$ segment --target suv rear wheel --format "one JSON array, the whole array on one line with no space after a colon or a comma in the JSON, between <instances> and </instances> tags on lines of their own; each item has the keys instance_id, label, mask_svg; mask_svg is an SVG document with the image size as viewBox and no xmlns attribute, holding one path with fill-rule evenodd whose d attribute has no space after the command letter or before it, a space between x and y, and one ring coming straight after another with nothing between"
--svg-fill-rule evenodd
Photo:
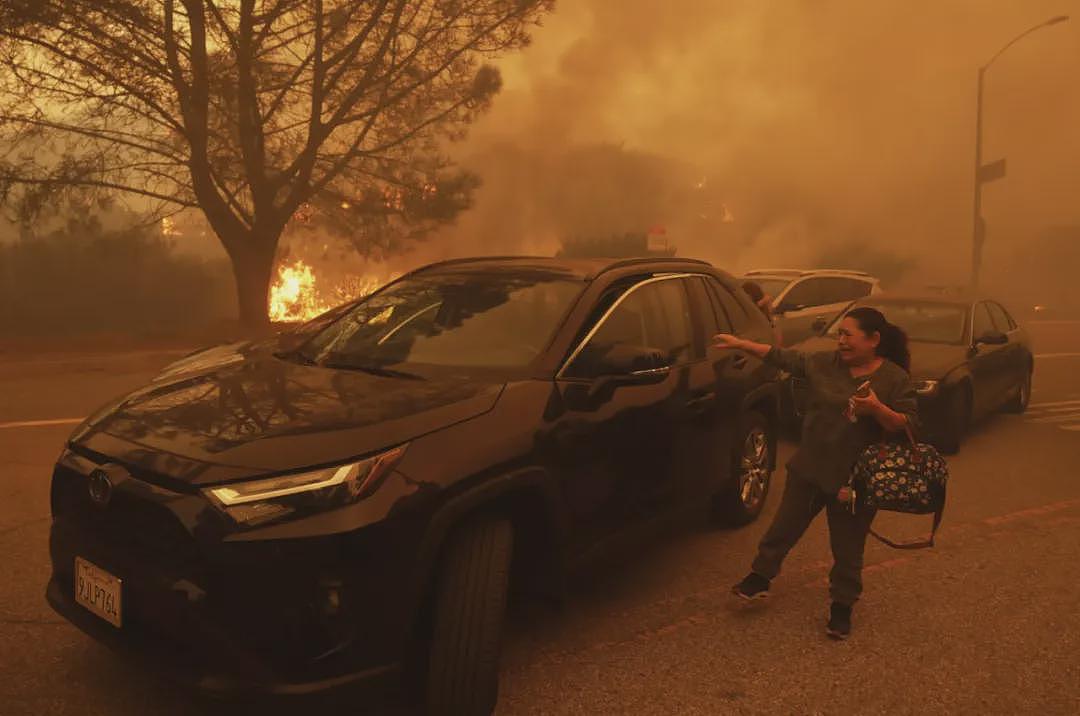
<instances>
[{"instance_id":1,"label":"suv rear wheel","mask_svg":"<svg viewBox=\"0 0 1080 716\"><path fill-rule=\"evenodd\" d=\"M725 522L734 525L745 525L755 520L763 509L771 481L772 441L774 437L768 420L760 413L753 411L744 415L736 442L735 454L733 458L735 479L715 498L714 507L718 517Z\"/></svg>"},{"instance_id":2,"label":"suv rear wheel","mask_svg":"<svg viewBox=\"0 0 1080 716\"><path fill-rule=\"evenodd\" d=\"M500 651L514 533L509 520L489 519L467 524L452 536L442 559L434 604L434 622L429 654L427 701L429 715L484 716L493 712L497 701Z\"/></svg>"}]
</instances>

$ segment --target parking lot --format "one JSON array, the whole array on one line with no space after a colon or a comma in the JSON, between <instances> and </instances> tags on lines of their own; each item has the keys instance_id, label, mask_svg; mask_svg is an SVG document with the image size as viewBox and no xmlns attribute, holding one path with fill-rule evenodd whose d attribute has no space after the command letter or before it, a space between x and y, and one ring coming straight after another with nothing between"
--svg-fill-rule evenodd
<instances>
[{"instance_id":1,"label":"parking lot","mask_svg":"<svg viewBox=\"0 0 1080 716\"><path fill-rule=\"evenodd\" d=\"M855 613L855 633L847 643L830 642L823 633L829 552L823 519L815 524L788 561L768 603L747 607L734 603L728 590L743 574L778 499L782 470L761 520L737 531L716 529L693 519L634 544L626 553L575 579L565 609L530 603L514 608L505 652L499 714L932 713L1080 713L1080 486L1075 469L1080 457L1080 323L1063 321L1032 324L1037 356L1032 407L1025 416L998 415L978 426L959 455L951 459L950 505L937 549L899 553L872 542L867 550L866 593ZM4 475L0 483L0 552L5 560L0 617L0 710L3 714L158 715L232 712L236 704L209 703L160 681L93 642L51 613L42 596L48 575L49 470L73 422L109 397L144 380L175 356L166 352L126 354L10 356L0 364L0 447L4 455ZM919 518L886 517L878 526L907 536L926 526ZM319 703L309 712L381 712L385 706Z\"/></svg>"}]
</instances>

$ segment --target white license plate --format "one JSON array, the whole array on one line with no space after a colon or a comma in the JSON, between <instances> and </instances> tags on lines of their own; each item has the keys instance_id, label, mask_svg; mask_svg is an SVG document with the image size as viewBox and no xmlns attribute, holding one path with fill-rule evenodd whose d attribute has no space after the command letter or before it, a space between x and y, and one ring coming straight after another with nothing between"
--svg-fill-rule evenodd
<instances>
[{"instance_id":1,"label":"white license plate","mask_svg":"<svg viewBox=\"0 0 1080 716\"><path fill-rule=\"evenodd\" d=\"M75 575L74 584L76 601L93 613L118 628L122 626L122 584L120 579L80 557L75 557Z\"/></svg>"}]
</instances>

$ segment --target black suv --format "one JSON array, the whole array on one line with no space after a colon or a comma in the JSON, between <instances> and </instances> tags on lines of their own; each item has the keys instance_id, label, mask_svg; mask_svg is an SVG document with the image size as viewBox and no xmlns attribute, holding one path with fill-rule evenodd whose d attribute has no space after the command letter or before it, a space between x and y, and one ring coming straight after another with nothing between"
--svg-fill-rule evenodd
<instances>
[{"instance_id":1,"label":"black suv","mask_svg":"<svg viewBox=\"0 0 1080 716\"><path fill-rule=\"evenodd\" d=\"M430 712L454 714L488 713L496 701L499 645L507 590L520 584L558 584L563 571L628 529L710 497L728 520L745 524L760 514L774 466L778 392L775 372L756 359L709 347L715 331L737 332L759 341L770 341L770 327L730 276L700 261L666 259L580 261L489 257L427 266L328 316L294 337L191 355L147 385L99 411L74 432L52 475L51 579L46 596L57 612L97 638L152 662L201 689L220 692L302 693L404 674L421 677Z\"/></svg>"}]
</instances>

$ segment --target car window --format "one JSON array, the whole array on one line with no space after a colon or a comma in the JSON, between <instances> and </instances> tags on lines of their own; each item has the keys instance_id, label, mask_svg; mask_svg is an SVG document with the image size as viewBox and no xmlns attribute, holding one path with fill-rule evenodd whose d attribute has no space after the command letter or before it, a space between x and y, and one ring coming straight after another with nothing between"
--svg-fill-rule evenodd
<instances>
[{"instance_id":1,"label":"car window","mask_svg":"<svg viewBox=\"0 0 1080 716\"><path fill-rule=\"evenodd\" d=\"M1005 316L1009 324L1011 330L1015 330L1020 327L1009 311L1005 307L998 304L1002 312Z\"/></svg>"},{"instance_id":2,"label":"car window","mask_svg":"<svg viewBox=\"0 0 1080 716\"><path fill-rule=\"evenodd\" d=\"M842 278L840 279L834 279L836 288L837 297L835 302L851 301L871 295L872 285L870 282L852 278Z\"/></svg>"},{"instance_id":3,"label":"car window","mask_svg":"<svg viewBox=\"0 0 1080 716\"><path fill-rule=\"evenodd\" d=\"M826 287L823 279L817 278L810 278L796 284L783 299L784 306L789 310L795 310L827 304L826 295Z\"/></svg>"},{"instance_id":4,"label":"car window","mask_svg":"<svg viewBox=\"0 0 1080 716\"><path fill-rule=\"evenodd\" d=\"M973 338L977 339L988 333L996 330L987 306L986 302L980 302L975 308L973 323Z\"/></svg>"},{"instance_id":5,"label":"car window","mask_svg":"<svg viewBox=\"0 0 1080 716\"><path fill-rule=\"evenodd\" d=\"M726 313L719 304L719 300L708 287L705 277L697 277L691 281L691 295L695 301L701 305L705 323L704 329L708 338L717 333L732 333L734 329Z\"/></svg>"},{"instance_id":6,"label":"car window","mask_svg":"<svg viewBox=\"0 0 1080 716\"><path fill-rule=\"evenodd\" d=\"M631 291L603 321L567 369L566 376L573 378L598 378L600 360L616 346L657 349L664 354L672 365L688 362L692 351L691 319L686 291L682 281L671 279L646 284Z\"/></svg>"},{"instance_id":7,"label":"car window","mask_svg":"<svg viewBox=\"0 0 1080 716\"><path fill-rule=\"evenodd\" d=\"M953 304L928 301L897 302L893 301L879 303L871 301L859 303L858 307L869 307L878 310L891 322L902 328L910 340L916 342L954 344L962 344L967 312L965 307ZM839 326L848 312L844 312L835 319L827 334L834 337L838 336Z\"/></svg>"},{"instance_id":8,"label":"car window","mask_svg":"<svg viewBox=\"0 0 1080 716\"><path fill-rule=\"evenodd\" d=\"M870 294L870 285L865 282L850 278L836 277L826 277L819 279L821 283L820 297L821 305L828 305L842 303L847 303L866 296Z\"/></svg>"},{"instance_id":9,"label":"car window","mask_svg":"<svg viewBox=\"0 0 1080 716\"><path fill-rule=\"evenodd\" d=\"M508 271L500 274L490 273L441 274L404 279L354 305L313 337L300 349L308 360L338 367L387 367L403 364L484 368L524 367L539 355L576 297L582 293L585 283L566 279L563 275L539 271Z\"/></svg>"},{"instance_id":10,"label":"car window","mask_svg":"<svg viewBox=\"0 0 1080 716\"><path fill-rule=\"evenodd\" d=\"M750 317L743 305L736 299L725 285L715 279L708 281L714 299L717 303L720 316L726 316L731 326L731 332L738 334L746 330L751 322Z\"/></svg>"},{"instance_id":11,"label":"car window","mask_svg":"<svg viewBox=\"0 0 1080 716\"><path fill-rule=\"evenodd\" d=\"M1003 333L1007 333L1013 330L1014 326L1004 309L995 302L987 302L987 306L996 329Z\"/></svg>"},{"instance_id":12,"label":"car window","mask_svg":"<svg viewBox=\"0 0 1080 716\"><path fill-rule=\"evenodd\" d=\"M750 275L742 278L741 281L751 281L757 284L762 290L767 295L774 299L781 294L791 283L791 279L767 278L762 278Z\"/></svg>"}]
</instances>

